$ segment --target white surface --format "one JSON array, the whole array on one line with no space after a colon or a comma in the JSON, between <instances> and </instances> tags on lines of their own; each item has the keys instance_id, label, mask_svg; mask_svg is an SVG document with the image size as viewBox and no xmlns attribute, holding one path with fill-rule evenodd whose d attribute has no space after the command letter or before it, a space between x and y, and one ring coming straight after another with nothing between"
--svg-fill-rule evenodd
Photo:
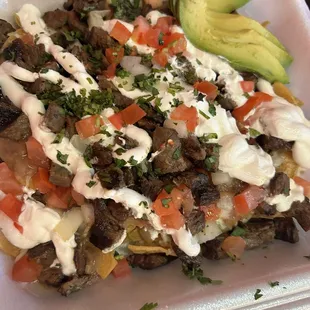
<instances>
[{"instance_id":1,"label":"white surface","mask_svg":"<svg viewBox=\"0 0 310 310\"><path fill-rule=\"evenodd\" d=\"M272 307L276 309L310 309L310 261L302 256L310 254L310 235L301 234L300 244L294 245L278 242L266 249L246 253L242 261L234 263L228 260L216 262L205 261L205 275L225 282L220 286L202 286L196 281L190 281L182 275L180 263L176 262L160 269L152 271L133 270L132 277L121 280L111 278L68 298L61 297L54 292L48 292L39 298L30 294L19 285L10 280L10 267L12 263L11 258L0 256L0 296L1 300L0 309L13 310L19 309L28 310L46 310L59 309L72 310L99 309L116 310L120 309L137 310L146 302L158 302L162 309L217 309L229 310L236 309L267 309ZM253 0L245 9L247 14L261 21L269 20L273 23L269 27L289 49L295 60L290 70L291 78L291 85L296 95L306 102L310 95L310 89L306 75L309 71L310 65L309 51L310 47L310 17L303 0ZM7 18L9 13L16 11L24 1L0 0L0 17ZM54 1L32 0L31 2L41 9L50 9L56 7L60 0ZM257 288L262 289L263 297L255 302L253 296ZM270 288L267 281L280 281L280 287ZM310 117L310 107L306 112ZM299 301L293 304L293 300Z\"/></svg>"}]
</instances>

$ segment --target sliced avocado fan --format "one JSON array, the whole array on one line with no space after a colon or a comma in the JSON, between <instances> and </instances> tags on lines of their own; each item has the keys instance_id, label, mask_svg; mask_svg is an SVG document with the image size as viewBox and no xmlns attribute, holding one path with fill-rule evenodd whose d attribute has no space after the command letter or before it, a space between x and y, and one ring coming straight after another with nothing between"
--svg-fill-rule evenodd
<instances>
[{"instance_id":1,"label":"sliced avocado fan","mask_svg":"<svg viewBox=\"0 0 310 310\"><path fill-rule=\"evenodd\" d=\"M174 5L171 9L180 22L183 29L188 39L197 47L208 52L225 57L236 70L248 71L257 73L266 79L271 82L279 81L285 84L289 82L289 79L284 68L291 64L292 58L281 43L270 32L257 22L251 19L240 15L219 13L213 12L209 10L209 1L215 4L215 0L171 0L169 5ZM223 0L217 1L223 3L241 3L242 1Z\"/></svg>"},{"instance_id":2,"label":"sliced avocado fan","mask_svg":"<svg viewBox=\"0 0 310 310\"><path fill-rule=\"evenodd\" d=\"M216 12L225 13L230 13L234 11L248 3L251 0L206 0L208 10Z\"/></svg>"}]
</instances>

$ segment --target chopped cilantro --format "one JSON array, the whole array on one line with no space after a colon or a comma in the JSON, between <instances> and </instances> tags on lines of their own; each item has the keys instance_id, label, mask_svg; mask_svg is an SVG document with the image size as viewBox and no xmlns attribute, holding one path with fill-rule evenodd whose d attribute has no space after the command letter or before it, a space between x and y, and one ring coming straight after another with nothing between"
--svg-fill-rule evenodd
<instances>
[{"instance_id":1,"label":"chopped cilantro","mask_svg":"<svg viewBox=\"0 0 310 310\"><path fill-rule=\"evenodd\" d=\"M262 297L263 297L263 294L261 294L261 289L256 289L256 291L254 295L254 299L257 300Z\"/></svg>"},{"instance_id":2,"label":"chopped cilantro","mask_svg":"<svg viewBox=\"0 0 310 310\"><path fill-rule=\"evenodd\" d=\"M87 183L86 184L89 188L94 187L92 186L96 185L97 182L90 180L92 181L90 181Z\"/></svg>"},{"instance_id":3,"label":"chopped cilantro","mask_svg":"<svg viewBox=\"0 0 310 310\"><path fill-rule=\"evenodd\" d=\"M142 206L147 207L148 205L147 201L141 201L139 204L139 206Z\"/></svg>"},{"instance_id":4,"label":"chopped cilantro","mask_svg":"<svg viewBox=\"0 0 310 310\"><path fill-rule=\"evenodd\" d=\"M144 306L139 309L141 310L152 310L158 307L158 303L147 303L143 305Z\"/></svg>"},{"instance_id":5,"label":"chopped cilantro","mask_svg":"<svg viewBox=\"0 0 310 310\"><path fill-rule=\"evenodd\" d=\"M114 18L119 19L126 21L134 21L137 16L141 15L141 13L140 0L132 0L134 1L126 0L112 0L111 3L114 9Z\"/></svg>"},{"instance_id":6,"label":"chopped cilantro","mask_svg":"<svg viewBox=\"0 0 310 310\"><path fill-rule=\"evenodd\" d=\"M152 64L153 55L149 53L150 54L145 54L141 55L142 59L141 60L141 64L147 66L151 66Z\"/></svg>"},{"instance_id":7,"label":"chopped cilantro","mask_svg":"<svg viewBox=\"0 0 310 310\"><path fill-rule=\"evenodd\" d=\"M169 83L169 86L167 91L174 96L175 96L176 93L180 91L184 90L184 86L183 88L180 84L180 82L176 82L174 83Z\"/></svg>"},{"instance_id":8,"label":"chopped cilantro","mask_svg":"<svg viewBox=\"0 0 310 310\"><path fill-rule=\"evenodd\" d=\"M283 192L285 196L289 196L290 192L290 188L289 187L285 187L283 191Z\"/></svg>"},{"instance_id":9,"label":"chopped cilantro","mask_svg":"<svg viewBox=\"0 0 310 310\"><path fill-rule=\"evenodd\" d=\"M246 92L242 95L248 99L252 96L248 95L250 94Z\"/></svg>"},{"instance_id":10,"label":"chopped cilantro","mask_svg":"<svg viewBox=\"0 0 310 310\"><path fill-rule=\"evenodd\" d=\"M279 286L279 281L273 281L275 282L271 282L267 283L271 286L270 287L274 288L273 287Z\"/></svg>"},{"instance_id":11,"label":"chopped cilantro","mask_svg":"<svg viewBox=\"0 0 310 310\"><path fill-rule=\"evenodd\" d=\"M231 235L234 236L243 236L245 233L246 232L245 229L242 228L238 226L236 226L232 232Z\"/></svg>"},{"instance_id":12,"label":"chopped cilantro","mask_svg":"<svg viewBox=\"0 0 310 310\"><path fill-rule=\"evenodd\" d=\"M196 61L198 65L202 65L202 64L197 58Z\"/></svg>"},{"instance_id":13,"label":"chopped cilantro","mask_svg":"<svg viewBox=\"0 0 310 310\"><path fill-rule=\"evenodd\" d=\"M116 166L120 168L124 167L127 163L125 160L121 159L114 158L116 159L114 159L115 161Z\"/></svg>"},{"instance_id":14,"label":"chopped cilantro","mask_svg":"<svg viewBox=\"0 0 310 310\"><path fill-rule=\"evenodd\" d=\"M162 204L164 208L169 208L169 204L172 200L172 198L165 198L161 200Z\"/></svg>"},{"instance_id":15,"label":"chopped cilantro","mask_svg":"<svg viewBox=\"0 0 310 310\"><path fill-rule=\"evenodd\" d=\"M40 73L44 74L48 72L50 70L47 68L42 68L40 71Z\"/></svg>"},{"instance_id":16,"label":"chopped cilantro","mask_svg":"<svg viewBox=\"0 0 310 310\"><path fill-rule=\"evenodd\" d=\"M108 130L107 132L107 128L105 125L103 128L102 126L100 133L106 135L107 137L111 137L112 135Z\"/></svg>"},{"instance_id":17,"label":"chopped cilantro","mask_svg":"<svg viewBox=\"0 0 310 310\"><path fill-rule=\"evenodd\" d=\"M197 101L203 101L205 97L206 96L202 93L198 93L197 96Z\"/></svg>"},{"instance_id":18,"label":"chopped cilantro","mask_svg":"<svg viewBox=\"0 0 310 310\"><path fill-rule=\"evenodd\" d=\"M138 163L138 161L134 159L134 155L133 157L132 155L128 161L128 163L132 165L132 166L136 166Z\"/></svg>"},{"instance_id":19,"label":"chopped cilantro","mask_svg":"<svg viewBox=\"0 0 310 310\"><path fill-rule=\"evenodd\" d=\"M175 186L172 184L168 184L170 185L166 185L164 188L167 193L170 194Z\"/></svg>"},{"instance_id":20,"label":"chopped cilantro","mask_svg":"<svg viewBox=\"0 0 310 310\"><path fill-rule=\"evenodd\" d=\"M197 96L198 96L199 93L197 89L194 89L193 92L194 95Z\"/></svg>"},{"instance_id":21,"label":"chopped cilantro","mask_svg":"<svg viewBox=\"0 0 310 310\"><path fill-rule=\"evenodd\" d=\"M209 119L211 118L207 115L201 110L199 110L199 114L201 114L204 118L208 120Z\"/></svg>"},{"instance_id":22,"label":"chopped cilantro","mask_svg":"<svg viewBox=\"0 0 310 310\"><path fill-rule=\"evenodd\" d=\"M126 152L126 150L122 148L119 148L115 150L115 152L117 155L121 155Z\"/></svg>"},{"instance_id":23,"label":"chopped cilantro","mask_svg":"<svg viewBox=\"0 0 310 310\"><path fill-rule=\"evenodd\" d=\"M171 105L171 107L177 107L182 104L183 104L183 102L176 98L173 98Z\"/></svg>"},{"instance_id":24,"label":"chopped cilantro","mask_svg":"<svg viewBox=\"0 0 310 310\"><path fill-rule=\"evenodd\" d=\"M181 155L181 149L179 146L174 152L172 156L173 159L176 160L180 159Z\"/></svg>"},{"instance_id":25,"label":"chopped cilantro","mask_svg":"<svg viewBox=\"0 0 310 310\"><path fill-rule=\"evenodd\" d=\"M159 80L155 77L154 73L152 73L148 75L142 74L136 75L134 80L133 87L137 88L143 91L146 91L151 93L155 96L159 94L158 90L155 87L155 86L158 81Z\"/></svg>"},{"instance_id":26,"label":"chopped cilantro","mask_svg":"<svg viewBox=\"0 0 310 310\"><path fill-rule=\"evenodd\" d=\"M249 128L249 133L251 137L255 138L261 135L261 133L255 129L253 128Z\"/></svg>"},{"instance_id":27,"label":"chopped cilantro","mask_svg":"<svg viewBox=\"0 0 310 310\"><path fill-rule=\"evenodd\" d=\"M213 155L212 156L206 157L205 161L204 162L207 170L209 171L213 170L212 167L213 169L213 164L216 163L217 159L217 157Z\"/></svg>"},{"instance_id":28,"label":"chopped cilantro","mask_svg":"<svg viewBox=\"0 0 310 310\"><path fill-rule=\"evenodd\" d=\"M121 78L122 79L123 79L130 76L130 73L124 69L120 68L116 70L116 76Z\"/></svg>"},{"instance_id":29,"label":"chopped cilantro","mask_svg":"<svg viewBox=\"0 0 310 310\"><path fill-rule=\"evenodd\" d=\"M205 143L209 142L209 140L213 139L217 139L218 137L219 136L215 133L211 133L207 134L202 134L204 135L198 138L201 143Z\"/></svg>"},{"instance_id":30,"label":"chopped cilantro","mask_svg":"<svg viewBox=\"0 0 310 310\"><path fill-rule=\"evenodd\" d=\"M72 30L73 31L62 31L62 32L65 37L67 41L72 42L76 40L78 40L82 38L82 35L80 31L76 31Z\"/></svg>"},{"instance_id":31,"label":"chopped cilantro","mask_svg":"<svg viewBox=\"0 0 310 310\"><path fill-rule=\"evenodd\" d=\"M163 44L164 46L164 39L163 41L164 33L162 32L160 32L158 39L158 44L162 46Z\"/></svg>"},{"instance_id":32,"label":"chopped cilantro","mask_svg":"<svg viewBox=\"0 0 310 310\"><path fill-rule=\"evenodd\" d=\"M216 116L216 109L214 104L213 103L209 103L209 112L212 116Z\"/></svg>"},{"instance_id":33,"label":"chopped cilantro","mask_svg":"<svg viewBox=\"0 0 310 310\"><path fill-rule=\"evenodd\" d=\"M89 84L93 84L93 82L91 78L89 77L87 77L87 80Z\"/></svg>"},{"instance_id":34,"label":"chopped cilantro","mask_svg":"<svg viewBox=\"0 0 310 310\"><path fill-rule=\"evenodd\" d=\"M67 164L67 160L69 155L67 154L63 154L58 150L57 149L57 153L56 157L59 162L63 164Z\"/></svg>"},{"instance_id":35,"label":"chopped cilantro","mask_svg":"<svg viewBox=\"0 0 310 310\"><path fill-rule=\"evenodd\" d=\"M62 130L58 133L56 134L55 138L52 143L53 144L57 144L61 143L63 139L65 134L65 130L64 129Z\"/></svg>"},{"instance_id":36,"label":"chopped cilantro","mask_svg":"<svg viewBox=\"0 0 310 310\"><path fill-rule=\"evenodd\" d=\"M35 25L36 23L37 22L33 21L32 20L31 25Z\"/></svg>"}]
</instances>

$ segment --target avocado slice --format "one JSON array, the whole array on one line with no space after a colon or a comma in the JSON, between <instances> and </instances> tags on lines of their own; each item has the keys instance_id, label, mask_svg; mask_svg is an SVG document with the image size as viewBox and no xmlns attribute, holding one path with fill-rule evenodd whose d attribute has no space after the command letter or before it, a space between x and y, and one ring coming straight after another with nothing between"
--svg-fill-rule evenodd
<instances>
[{"instance_id":1,"label":"avocado slice","mask_svg":"<svg viewBox=\"0 0 310 310\"><path fill-rule=\"evenodd\" d=\"M248 3L251 0L206 0L207 4L208 10L216 12L226 13L230 13L234 11Z\"/></svg>"},{"instance_id":2,"label":"avocado slice","mask_svg":"<svg viewBox=\"0 0 310 310\"><path fill-rule=\"evenodd\" d=\"M288 63L292 60L286 60L286 55L279 52L280 48L276 49L276 46L255 30L246 31L225 31L217 28L208 22L208 9L206 0L179 0L177 7L174 8L174 12L178 14L179 19L183 29L188 39L198 48L215 54L223 56L230 61L233 67L247 71L256 72L271 82L279 81L285 84L289 82L289 78L279 60L284 63ZM251 38L251 34L255 34L256 39ZM273 53L277 51L277 58ZM265 44L267 40L271 43Z\"/></svg>"},{"instance_id":3,"label":"avocado slice","mask_svg":"<svg viewBox=\"0 0 310 310\"><path fill-rule=\"evenodd\" d=\"M281 49L286 50L279 40L269 31L258 22L250 18L241 15L235 14L225 14L214 12L208 11L208 14L206 15L207 21L211 24L224 31L235 31L250 30L254 30L276 45Z\"/></svg>"}]
</instances>

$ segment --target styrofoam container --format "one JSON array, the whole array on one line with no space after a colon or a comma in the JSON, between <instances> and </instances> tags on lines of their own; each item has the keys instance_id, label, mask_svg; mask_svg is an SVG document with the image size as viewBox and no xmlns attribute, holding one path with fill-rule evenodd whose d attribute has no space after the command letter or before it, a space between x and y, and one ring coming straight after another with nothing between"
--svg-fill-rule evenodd
<instances>
[{"instance_id":1,"label":"styrofoam container","mask_svg":"<svg viewBox=\"0 0 310 310\"><path fill-rule=\"evenodd\" d=\"M310 309L310 261L303 256L310 255L310 234L300 232L300 243L293 245L282 242L276 242L264 249L246 252L241 261L233 262L229 260L217 261L204 261L204 267L205 275L213 279L223 280L223 284L218 286L203 286L197 281L187 279L181 272L181 264L177 261L169 265L153 271L134 270L132 276L121 280L110 278L67 298L62 297L53 291L33 287L31 291L11 280L10 275L12 260L4 255L0 256L0 310L52 310L56 309L69 310L84 310L88 309L113 310L127 309L138 310L147 302L157 302L160 309L219 309L223 310L240 309ZM297 96L305 102L305 113L310 118L310 85L308 77L310 69L310 14L304 0L252 0L246 7L242 9L242 13L261 21L271 20L269 28L283 42L295 59L289 71L291 78L291 88ZM43 11L60 7L63 1L31 0L0 0L0 18L8 19L25 3L30 2L36 5ZM261 289L263 297L255 302L254 297L256 289ZM279 281L280 285L272 288L267 284L271 281Z\"/></svg>"}]
</instances>

